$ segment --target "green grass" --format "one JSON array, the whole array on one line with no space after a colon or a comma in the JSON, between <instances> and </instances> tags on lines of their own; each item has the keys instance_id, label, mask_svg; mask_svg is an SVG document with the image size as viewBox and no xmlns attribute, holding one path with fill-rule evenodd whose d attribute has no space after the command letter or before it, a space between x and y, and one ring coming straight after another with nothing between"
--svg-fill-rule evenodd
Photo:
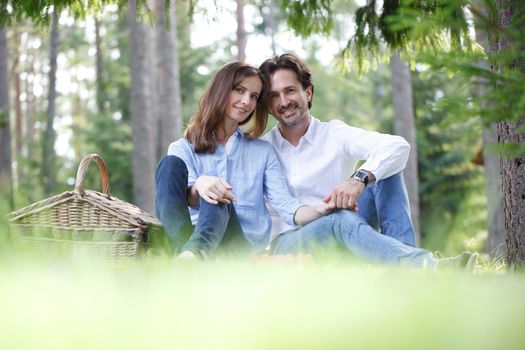
<instances>
[{"instance_id":1,"label":"green grass","mask_svg":"<svg viewBox=\"0 0 525 350\"><path fill-rule=\"evenodd\" d=\"M150 258L134 261L106 262L81 259L55 260L40 258L29 259L5 255L0 260L0 349L322 349L520 349L525 343L524 325L525 317L525 274L501 272L432 271L368 265L348 259L317 261L267 262L220 259L214 261L187 263L165 258Z\"/></svg>"}]
</instances>

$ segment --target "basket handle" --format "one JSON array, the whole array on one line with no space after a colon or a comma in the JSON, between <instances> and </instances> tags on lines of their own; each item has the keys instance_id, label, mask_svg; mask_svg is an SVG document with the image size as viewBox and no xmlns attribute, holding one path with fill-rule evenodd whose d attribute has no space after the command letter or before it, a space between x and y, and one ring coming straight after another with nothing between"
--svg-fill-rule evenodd
<instances>
[{"instance_id":1,"label":"basket handle","mask_svg":"<svg viewBox=\"0 0 525 350\"><path fill-rule=\"evenodd\" d=\"M109 195L109 179L108 170L106 165L104 161L99 155L95 154L89 154L82 159L79 165L78 172L77 170L76 180L75 184L74 191L78 193L83 193L83 189L82 186L87 172L88 166L91 161L95 161L97 164L100 172L102 188L102 193Z\"/></svg>"}]
</instances>

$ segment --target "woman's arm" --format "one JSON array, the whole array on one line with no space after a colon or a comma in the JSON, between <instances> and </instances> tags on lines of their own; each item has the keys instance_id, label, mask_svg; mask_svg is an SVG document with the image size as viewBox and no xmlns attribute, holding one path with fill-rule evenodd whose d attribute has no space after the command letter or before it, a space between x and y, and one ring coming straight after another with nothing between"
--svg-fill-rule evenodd
<instances>
[{"instance_id":1,"label":"woman's arm","mask_svg":"<svg viewBox=\"0 0 525 350\"><path fill-rule=\"evenodd\" d=\"M272 146L269 144L268 157L264 173L264 190L266 197L272 206L287 223L291 225L295 224L300 225L304 225L321 217L329 214L335 207L332 203L321 203L318 205L303 205L295 198L290 193L285 177L283 173L281 164Z\"/></svg>"},{"instance_id":2,"label":"woman's arm","mask_svg":"<svg viewBox=\"0 0 525 350\"><path fill-rule=\"evenodd\" d=\"M300 225L305 225L321 217L329 214L335 207L335 206L325 203L321 203L323 204L312 206L314 205L307 205L299 207L296 212L294 216L294 220L295 224Z\"/></svg>"}]
</instances>

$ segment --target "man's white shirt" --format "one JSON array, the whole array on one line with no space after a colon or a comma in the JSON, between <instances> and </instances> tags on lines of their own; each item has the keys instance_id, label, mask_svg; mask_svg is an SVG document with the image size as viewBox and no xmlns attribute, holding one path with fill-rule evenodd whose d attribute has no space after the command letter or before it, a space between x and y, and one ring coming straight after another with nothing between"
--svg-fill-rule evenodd
<instances>
[{"instance_id":1,"label":"man's white shirt","mask_svg":"<svg viewBox=\"0 0 525 350\"><path fill-rule=\"evenodd\" d=\"M408 159L410 146L402 137L365 130L350 126L339 120L333 120L329 122L322 122L312 116L310 124L306 133L296 147L283 138L277 126L273 128L263 138L272 144L282 165L292 195L305 205L313 205L320 204L325 197L329 195L334 188L350 177L355 169L356 163L360 160L366 160L359 168L369 171L375 175L377 181L398 173L404 169ZM271 207L267 204L272 220L272 240L281 233L296 228L285 223Z\"/></svg>"}]
</instances>

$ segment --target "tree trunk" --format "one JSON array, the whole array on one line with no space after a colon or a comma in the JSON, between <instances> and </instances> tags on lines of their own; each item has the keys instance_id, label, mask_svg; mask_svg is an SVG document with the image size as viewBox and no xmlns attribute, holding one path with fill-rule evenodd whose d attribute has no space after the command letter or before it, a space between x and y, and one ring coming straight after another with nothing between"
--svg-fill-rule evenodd
<instances>
[{"instance_id":1,"label":"tree trunk","mask_svg":"<svg viewBox=\"0 0 525 350\"><path fill-rule=\"evenodd\" d=\"M505 244L505 233L503 203L503 194L501 190L500 165L500 157L494 152L487 151L491 146L497 143L497 128L495 122L492 125L483 129L483 163L484 167L488 217L488 230L487 251L492 257L497 258L503 255L506 249ZM486 31L482 30L482 19L475 17L475 32L477 42L489 53L490 47ZM477 82L476 87L476 94L480 99L480 109L483 110L487 107L487 101L484 97L486 94L486 81L482 80ZM484 17L488 16L482 0L473 2L476 9L476 13L480 13ZM487 70L489 64L485 61L481 61L478 63Z\"/></svg>"},{"instance_id":2,"label":"tree trunk","mask_svg":"<svg viewBox=\"0 0 525 350\"><path fill-rule=\"evenodd\" d=\"M275 8L275 0L269 0L268 7L269 5L268 27L269 25L270 30L271 40L272 56L276 56L276 48L275 37L276 29Z\"/></svg>"},{"instance_id":3,"label":"tree trunk","mask_svg":"<svg viewBox=\"0 0 525 350\"><path fill-rule=\"evenodd\" d=\"M179 59L177 44L177 20L175 4L175 0L170 0L169 15L170 22L168 29L165 14L167 9L165 0L156 0L156 11L158 20L157 27L157 56L158 60L157 71L158 101L159 139L157 155L159 158L166 153L170 143L181 137L182 131L182 106L180 82Z\"/></svg>"},{"instance_id":4,"label":"tree trunk","mask_svg":"<svg viewBox=\"0 0 525 350\"><path fill-rule=\"evenodd\" d=\"M22 129L23 119L21 103L21 83L20 74L17 70L14 74L15 92L14 105L15 103L15 153L17 156L21 154L22 146Z\"/></svg>"},{"instance_id":5,"label":"tree trunk","mask_svg":"<svg viewBox=\"0 0 525 350\"><path fill-rule=\"evenodd\" d=\"M14 142L15 148L12 156L16 159L21 152L22 144L22 128L23 118L21 102L21 93L20 62L20 55L18 49L20 46L19 32L12 30L12 39L13 47L17 49L14 53L10 52L13 58L12 75L14 83L14 89L15 95L13 98L14 110L15 114L14 137Z\"/></svg>"},{"instance_id":6,"label":"tree trunk","mask_svg":"<svg viewBox=\"0 0 525 350\"><path fill-rule=\"evenodd\" d=\"M236 42L238 50L237 57L237 61L246 61L246 54L247 36L244 23L244 5L243 0L236 0L237 5L236 12L237 25L236 38Z\"/></svg>"},{"instance_id":7,"label":"tree trunk","mask_svg":"<svg viewBox=\"0 0 525 350\"><path fill-rule=\"evenodd\" d=\"M10 119L9 114L8 75L7 70L8 62L7 27L0 27L0 199L0 215L4 215L4 207L8 211L12 209L13 200L12 195L11 140Z\"/></svg>"},{"instance_id":8,"label":"tree trunk","mask_svg":"<svg viewBox=\"0 0 525 350\"><path fill-rule=\"evenodd\" d=\"M43 141L43 148L44 152L43 157L43 172L45 193L49 196L52 192L55 184L55 157L54 146L56 135L53 124L56 112L56 82L57 60L59 45L59 37L58 24L59 14L53 12L51 25L50 46L50 62L48 95L48 104L46 114L46 128L45 137Z\"/></svg>"},{"instance_id":9,"label":"tree trunk","mask_svg":"<svg viewBox=\"0 0 525 350\"><path fill-rule=\"evenodd\" d=\"M97 88L96 93L97 109L100 114L103 114L105 111L105 106L106 96L105 89L106 83L104 75L104 62L100 32L100 21L96 18L94 19L95 27L95 35L96 57L96 84Z\"/></svg>"},{"instance_id":10,"label":"tree trunk","mask_svg":"<svg viewBox=\"0 0 525 350\"><path fill-rule=\"evenodd\" d=\"M130 40L131 95L130 102L130 110L132 126L132 139L133 143L132 158L133 186L134 199L137 206L151 213L154 213L154 204L155 190L154 186L155 158L155 144L154 125L155 121L153 109L154 105L154 97L151 93L154 73L154 66L150 59L153 48L153 41L152 28L142 22L137 22L136 13L136 0L130 0L129 5L128 20Z\"/></svg>"},{"instance_id":11,"label":"tree trunk","mask_svg":"<svg viewBox=\"0 0 525 350\"><path fill-rule=\"evenodd\" d=\"M415 130L415 124L413 106L412 86L409 68L400 58L399 54L395 54L391 56L392 85L392 95L394 111L394 133L405 138L411 147L410 154L404 173L410 205L412 219L416 236L416 244L419 245L420 241L419 208L419 191L418 187L419 183L417 162L417 144Z\"/></svg>"},{"instance_id":12,"label":"tree trunk","mask_svg":"<svg viewBox=\"0 0 525 350\"><path fill-rule=\"evenodd\" d=\"M501 172L504 201L505 227L507 231L507 262L511 265L522 265L525 260L525 207L524 203L525 195L525 157L519 157L510 159L502 158L501 165ZM518 128L524 128L523 120L517 122L507 121L500 121L497 126L498 130L498 139L500 143L525 143L525 134L517 132Z\"/></svg>"},{"instance_id":13,"label":"tree trunk","mask_svg":"<svg viewBox=\"0 0 525 350\"><path fill-rule=\"evenodd\" d=\"M503 156L501 162L501 169L502 187L504 198L505 227L507 232L506 244L507 248L507 264L516 267L522 265L525 260L525 207L524 203L525 195L525 157ZM509 32L518 31L523 33L523 20L520 24L514 21L511 29L511 23L514 15L523 18L523 4L512 0L496 0L496 5L498 9L498 22L502 29L499 36L491 43L491 49L500 54L508 49L513 44L507 36ZM521 119L517 121L507 120L497 122L498 142L502 144L511 143L525 145L525 134L517 131L524 126L524 121ZM508 66L504 67L493 65L493 69L517 70L524 71L525 69L523 61L519 61L516 55L515 60ZM517 107L509 106L510 110Z\"/></svg>"},{"instance_id":14,"label":"tree trunk","mask_svg":"<svg viewBox=\"0 0 525 350\"><path fill-rule=\"evenodd\" d=\"M488 151L489 146L497 143L497 127L495 123L489 128L484 128L483 133L484 150L483 155L488 215L488 232L487 251L492 257L497 258L502 256L506 250L505 243L505 230L503 196L502 190L501 171L500 167L501 159L496 153Z\"/></svg>"},{"instance_id":15,"label":"tree trunk","mask_svg":"<svg viewBox=\"0 0 525 350\"><path fill-rule=\"evenodd\" d=\"M373 97L375 101L381 101L385 98L386 94L386 87L383 78L377 78L373 80ZM374 103L373 110L375 120L381 120L381 121L385 120L384 106L379 103Z\"/></svg>"},{"instance_id":16,"label":"tree trunk","mask_svg":"<svg viewBox=\"0 0 525 350\"><path fill-rule=\"evenodd\" d=\"M34 121L36 113L36 99L33 92L35 71L33 62L28 63L28 64L28 78L31 77L31 79L26 79L25 82L26 103L26 107L24 112L25 118L25 135L24 133L25 141L29 144L34 142L35 136L34 125L35 125ZM27 145L22 151L24 156L28 157L29 154Z\"/></svg>"}]
</instances>

